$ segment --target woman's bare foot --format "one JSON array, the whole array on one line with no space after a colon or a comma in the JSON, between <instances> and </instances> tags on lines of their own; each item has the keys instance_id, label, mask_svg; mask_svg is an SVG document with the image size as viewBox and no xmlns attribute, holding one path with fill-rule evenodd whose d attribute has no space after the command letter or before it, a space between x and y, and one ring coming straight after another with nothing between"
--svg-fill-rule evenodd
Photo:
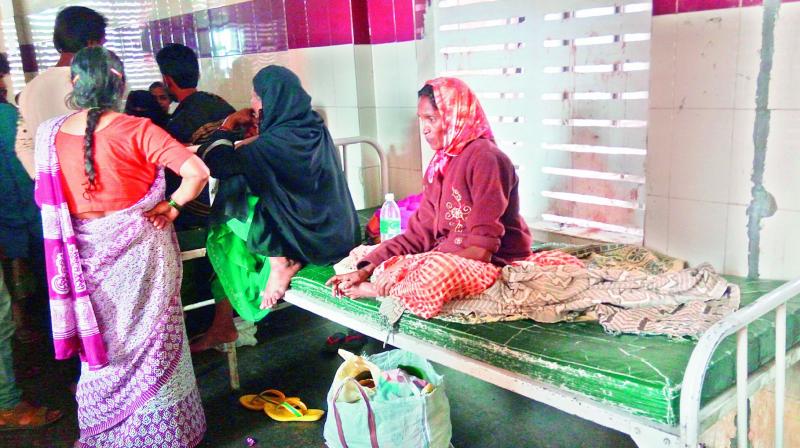
<instances>
[{"instance_id":1,"label":"woman's bare foot","mask_svg":"<svg viewBox=\"0 0 800 448\"><path fill-rule=\"evenodd\" d=\"M377 297L378 295L377 290L374 284L370 282L362 282L352 286L341 289L342 294L352 299L364 298L369 297Z\"/></svg>"},{"instance_id":2,"label":"woman's bare foot","mask_svg":"<svg viewBox=\"0 0 800 448\"><path fill-rule=\"evenodd\" d=\"M260 307L263 310L268 309L275 305L284 295L290 284L292 277L302 268L302 264L298 262L285 257L270 257L270 274L265 288L262 294L262 299Z\"/></svg>"},{"instance_id":3,"label":"woman's bare foot","mask_svg":"<svg viewBox=\"0 0 800 448\"><path fill-rule=\"evenodd\" d=\"M216 304L215 314L210 328L200 337L194 342L190 344L190 352L197 353L210 349L218 345L236 341L238 337L238 333L233 320L233 312L231 304L226 298Z\"/></svg>"}]
</instances>

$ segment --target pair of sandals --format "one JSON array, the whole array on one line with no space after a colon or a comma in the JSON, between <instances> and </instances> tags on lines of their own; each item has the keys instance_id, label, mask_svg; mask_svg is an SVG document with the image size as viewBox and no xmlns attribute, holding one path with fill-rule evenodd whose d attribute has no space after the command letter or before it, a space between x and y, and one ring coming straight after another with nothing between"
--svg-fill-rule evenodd
<instances>
[{"instance_id":1,"label":"pair of sandals","mask_svg":"<svg viewBox=\"0 0 800 448\"><path fill-rule=\"evenodd\" d=\"M281 422L300 421L307 422L320 420L324 414L324 411L319 409L310 409L297 397L287 397L281 391L273 389L267 389L258 394L252 394L244 395L239 398L240 404L248 410L257 411L262 411L268 416L274 420Z\"/></svg>"},{"instance_id":2,"label":"pair of sandals","mask_svg":"<svg viewBox=\"0 0 800 448\"><path fill-rule=\"evenodd\" d=\"M42 406L35 406L26 402L22 402L14 408L0 411L0 431L23 430L33 430L42 428L54 423L63 417L63 413L59 410L55 410Z\"/></svg>"},{"instance_id":3,"label":"pair of sandals","mask_svg":"<svg viewBox=\"0 0 800 448\"><path fill-rule=\"evenodd\" d=\"M336 354L340 348L353 353L359 352L367 342L367 337L364 335L353 330L349 330L346 334L341 332L337 332L329 336L326 340L323 350L325 353Z\"/></svg>"}]
</instances>

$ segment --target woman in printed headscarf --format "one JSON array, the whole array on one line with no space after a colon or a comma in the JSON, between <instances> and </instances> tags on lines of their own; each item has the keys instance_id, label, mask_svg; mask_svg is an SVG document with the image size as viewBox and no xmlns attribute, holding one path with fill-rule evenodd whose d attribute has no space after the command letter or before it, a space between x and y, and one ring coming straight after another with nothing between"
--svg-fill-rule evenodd
<instances>
[{"instance_id":1,"label":"woman in printed headscarf","mask_svg":"<svg viewBox=\"0 0 800 448\"><path fill-rule=\"evenodd\" d=\"M211 230L207 243L208 255L233 307L243 319L254 321L263 318L287 290L291 279L303 265L310 263L324 265L339 261L358 243L358 220L346 181L340 166L338 152L322 119L311 107L311 98L302 87L297 76L285 67L269 66L259 71L253 81L252 108L232 114L197 152L209 167L213 177L220 179L220 187L212 207ZM220 316L219 308L207 338L199 340L193 347L196 351L215 345L215 335L231 324L230 312ZM258 135L235 146L236 131L258 123Z\"/></svg>"},{"instance_id":2,"label":"woman in printed headscarf","mask_svg":"<svg viewBox=\"0 0 800 448\"><path fill-rule=\"evenodd\" d=\"M399 298L409 310L422 317L428 318L436 315L446 301L479 293L489 287L499 276L499 267L530 256L531 237L527 226L519 213L518 179L511 161L496 145L488 121L476 96L463 81L452 78L437 78L427 82L418 93L418 115L426 141L436 152L426 171L422 204L410 219L406 232L383 243L357 263L358 271L332 277L328 282L335 295L354 298L391 295Z\"/></svg>"}]
</instances>

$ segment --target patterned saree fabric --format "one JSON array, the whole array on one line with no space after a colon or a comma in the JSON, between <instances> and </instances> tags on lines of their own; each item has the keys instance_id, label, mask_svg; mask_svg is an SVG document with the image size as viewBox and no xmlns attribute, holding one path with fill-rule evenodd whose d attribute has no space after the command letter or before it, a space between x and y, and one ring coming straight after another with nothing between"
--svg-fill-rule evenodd
<instances>
[{"instance_id":1,"label":"patterned saree fabric","mask_svg":"<svg viewBox=\"0 0 800 448\"><path fill-rule=\"evenodd\" d=\"M461 80L454 78L440 77L426 82L425 84L432 86L437 109L442 116L442 123L444 130L444 144L442 149L438 150L430 162L426 172L427 183L432 183L435 176L444 174L447 164L451 158L459 155L467 144L479 138L493 139L493 135L487 118L474 92Z\"/></svg>"},{"instance_id":2,"label":"patterned saree fabric","mask_svg":"<svg viewBox=\"0 0 800 448\"><path fill-rule=\"evenodd\" d=\"M447 301L479 294L494 283L501 270L492 264L465 258L452 254L433 251L418 254L393 257L382 264L380 269L376 269L375 275L394 275L397 281L390 290L390 295L400 298L405 308L417 315L426 319L436 316Z\"/></svg>"},{"instance_id":3,"label":"patterned saree fabric","mask_svg":"<svg viewBox=\"0 0 800 448\"><path fill-rule=\"evenodd\" d=\"M433 251L419 254L395 256L382 263L373 273L372 278L376 279L381 276L391 276L395 282L390 291L390 296L398 300L403 307L416 315L427 319L438 315L449 302L478 296L494 284L501 274L501 269L493 264L465 258L449 253ZM584 265L578 258L560 251L544 251L532 255L523 261L545 266L562 266L567 265L583 269ZM334 270L339 274L355 271L357 262L377 247L361 245L352 250L349 256L335 265Z\"/></svg>"},{"instance_id":4,"label":"patterned saree fabric","mask_svg":"<svg viewBox=\"0 0 800 448\"><path fill-rule=\"evenodd\" d=\"M108 359L104 342L100 332L82 268L76 237L61 180L61 172L54 144L57 131L69 115L45 121L39 128L36 141L36 176L35 199L41 209L53 336L56 359L66 359L78 355L87 363L90 369L98 369L107 365Z\"/></svg>"},{"instance_id":5,"label":"patterned saree fabric","mask_svg":"<svg viewBox=\"0 0 800 448\"><path fill-rule=\"evenodd\" d=\"M65 117L42 123L37 136L37 200L42 207L54 337L57 356L62 359L79 353L84 362L76 394L80 434L76 447L124 448L133 446L191 448L200 442L205 432L205 419L189 354L180 300L181 262L173 227L157 230L142 214L164 199L165 183L162 169L146 195L132 206L100 218L86 220L72 219L64 199L53 138Z\"/></svg>"},{"instance_id":6,"label":"patterned saree fabric","mask_svg":"<svg viewBox=\"0 0 800 448\"><path fill-rule=\"evenodd\" d=\"M493 264L464 258L457 255L433 251L421 254L394 257L384 262L380 270L376 270L376 275L396 275L396 282L390 291L391 295L400 299L406 309L423 318L430 318L438 315L446 304L451 301L478 295L494 284L501 274L501 269ZM540 266L572 266L583 269L584 264L574 256L557 251L547 251L534 254L523 261L514 263L528 263ZM393 265L402 267L393 269Z\"/></svg>"}]
</instances>

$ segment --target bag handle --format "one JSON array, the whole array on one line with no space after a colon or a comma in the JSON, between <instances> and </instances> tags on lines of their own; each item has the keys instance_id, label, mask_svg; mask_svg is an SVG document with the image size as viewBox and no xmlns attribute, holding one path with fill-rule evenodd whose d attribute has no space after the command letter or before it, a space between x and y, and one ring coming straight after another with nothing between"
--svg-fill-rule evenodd
<instances>
[{"instance_id":1,"label":"bag handle","mask_svg":"<svg viewBox=\"0 0 800 448\"><path fill-rule=\"evenodd\" d=\"M375 418L373 411L370 404L368 396L360 384L352 377L347 377L339 387L333 398L332 403L337 430L340 442L343 448L348 448L345 438L340 415L336 404L339 396L345 385L349 382L353 382L359 391L367 408L367 415L370 437L372 448L379 448L377 438Z\"/></svg>"}]
</instances>

